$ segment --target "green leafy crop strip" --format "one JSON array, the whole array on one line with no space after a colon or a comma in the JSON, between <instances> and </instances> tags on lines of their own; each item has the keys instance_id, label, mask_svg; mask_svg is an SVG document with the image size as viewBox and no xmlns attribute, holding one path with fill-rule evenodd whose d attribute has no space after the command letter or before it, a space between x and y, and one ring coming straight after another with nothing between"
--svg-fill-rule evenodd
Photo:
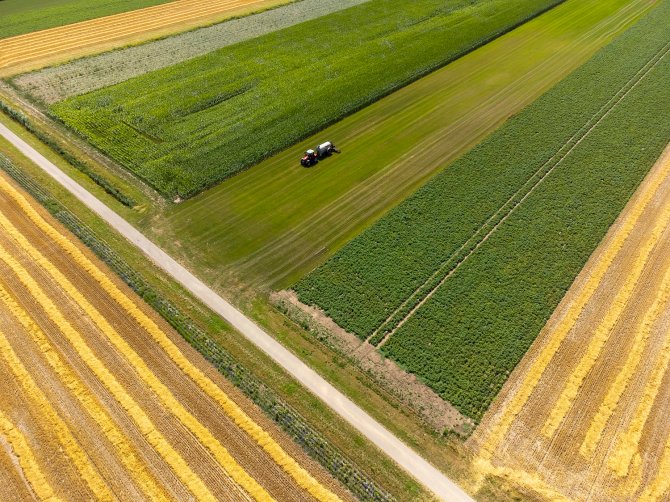
<instances>
[{"instance_id":1,"label":"green leafy crop strip","mask_svg":"<svg viewBox=\"0 0 670 502\"><path fill-rule=\"evenodd\" d=\"M6 172L97 255L129 286L179 332L181 336L218 370L225 377L236 386L258 406L312 457L361 500L379 502L390 501L394 499L308 424L302 416L242 366L227 352L198 327L172 303L164 298L101 239L55 198L38 185L24 172L16 166L6 157L0 154L0 168Z\"/></svg>"},{"instance_id":2,"label":"green leafy crop strip","mask_svg":"<svg viewBox=\"0 0 670 502\"><path fill-rule=\"evenodd\" d=\"M467 415L478 420L545 323L592 252L670 138L670 123L661 104L670 100L670 59L667 55L670 2L664 0L650 14L595 57L414 194L295 287L303 302L320 305L340 326L378 343L388 331L395 332L383 346L383 352L420 378ZM544 176L541 184L532 182Z\"/></svg>"},{"instance_id":3,"label":"green leafy crop strip","mask_svg":"<svg viewBox=\"0 0 670 502\"><path fill-rule=\"evenodd\" d=\"M167 196L192 196L304 138L504 33L562 1L558 0L485 0L474 2L467 0L422 0L400 3L390 0L372 0L367 3L245 42L103 89L52 105L51 111L71 128ZM162 141L150 141L137 131L149 133Z\"/></svg>"}]
</instances>

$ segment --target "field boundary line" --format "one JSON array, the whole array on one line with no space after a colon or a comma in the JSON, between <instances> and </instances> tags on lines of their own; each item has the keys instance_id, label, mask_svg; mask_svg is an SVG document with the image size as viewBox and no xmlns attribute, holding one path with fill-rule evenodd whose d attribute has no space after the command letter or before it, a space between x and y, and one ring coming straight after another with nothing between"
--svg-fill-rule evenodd
<instances>
[{"instance_id":1,"label":"field boundary line","mask_svg":"<svg viewBox=\"0 0 670 502\"><path fill-rule=\"evenodd\" d=\"M138 456L125 435L117 426L110 415L98 402L96 398L67 365L41 329L25 310L0 283L0 301L20 323L29 334L50 366L60 378L61 382L71 391L91 418L96 422L103 432L105 436L117 451L118 457L127 469L140 490L152 500L160 500L166 498L166 493L158 484L155 478L149 471L146 465Z\"/></svg>"},{"instance_id":2,"label":"field boundary line","mask_svg":"<svg viewBox=\"0 0 670 502\"><path fill-rule=\"evenodd\" d=\"M0 245L0 260L10 267L24 286L42 307L50 318L72 345L82 359L134 420L142 434L168 463L182 482L194 495L211 499L213 496L202 480L196 476L182 457L167 441L149 418L113 375L95 355L78 332L74 329L27 271Z\"/></svg>"},{"instance_id":3,"label":"field boundary line","mask_svg":"<svg viewBox=\"0 0 670 502\"><path fill-rule=\"evenodd\" d=\"M142 359L118 333L100 313L74 286L67 278L8 222L1 223L10 225L5 229L26 253L32 257L39 266L55 279L61 289L79 305L121 355L127 360L141 379L146 383L166 409L194 435L227 474L233 482L257 500L272 500L269 494L250 476L246 472L228 452L226 448L176 399L171 391L155 375ZM32 282L36 287L33 292L39 294L38 285L21 264L7 256L0 245L0 260L5 261L14 271L21 281ZM59 328L75 330L52 303L48 310L53 309Z\"/></svg>"},{"instance_id":4,"label":"field boundary line","mask_svg":"<svg viewBox=\"0 0 670 502\"><path fill-rule=\"evenodd\" d=\"M0 409L0 435L4 436L10 445L22 469L24 475L34 494L43 502L60 502L60 499L56 496L52 486L47 480L40 466L35 457L32 449L29 445L24 434L16 427Z\"/></svg>"},{"instance_id":5,"label":"field boundary line","mask_svg":"<svg viewBox=\"0 0 670 502\"><path fill-rule=\"evenodd\" d=\"M558 350L563 341L601 283L603 277L627 240L642 214L646 209L665 179L670 173L670 162L665 162L652 176L648 185L643 187L643 191L631 200L632 206L628 206L629 210L625 212L619 228L607 243L602 252L602 257L594 263L593 269L586 279L577 296L570 304L561 318L553 328L536 357L525 372L525 376L515 387L515 391L511 393L507 405L502 407L496 417L492 418L493 424L480 449L479 458L488 461L493 457L495 451L502 442L506 433L536 387L550 361ZM662 155L670 156L670 147ZM667 360L670 364L670 349Z\"/></svg>"},{"instance_id":6,"label":"field boundary line","mask_svg":"<svg viewBox=\"0 0 670 502\"><path fill-rule=\"evenodd\" d=\"M614 382L609 388L605 397L592 421L580 448L580 453L586 457L592 455L610 418L618 405L622 395L628 387L630 379L636 373L648 344L654 324L665 308L670 300L670 266L663 275L661 283L661 293L655 297L653 303L645 313L642 323L637 327L632 343L632 347L625 361Z\"/></svg>"},{"instance_id":7,"label":"field boundary line","mask_svg":"<svg viewBox=\"0 0 670 502\"><path fill-rule=\"evenodd\" d=\"M83 482L100 501L113 501L115 498L90 458L82 448L66 423L56 410L30 374L14 350L4 333L0 330L0 355L20 385L27 397L39 409L39 413L45 421L44 425L49 427L54 436L64 451L66 456L72 461Z\"/></svg>"},{"instance_id":8,"label":"field boundary line","mask_svg":"<svg viewBox=\"0 0 670 502\"><path fill-rule=\"evenodd\" d=\"M358 406L274 338L194 275L124 219L61 170L3 124L0 124L0 133L24 155L111 227L136 247L152 262L169 275L202 303L224 319L250 342L267 355L342 418L351 425L435 495L451 502L471 502L471 497L441 472Z\"/></svg>"},{"instance_id":9,"label":"field boundary line","mask_svg":"<svg viewBox=\"0 0 670 502\"><path fill-rule=\"evenodd\" d=\"M426 293L422 300L415 305L406 316L399 321L392 330L384 334L377 346L382 347L392 335L396 333L434 294L490 237L510 216L561 163L599 126L602 122L656 67L670 51L670 42L668 42L625 84L615 94L598 112L594 115L544 164L527 180L518 191L486 221L483 226L441 265L439 269L424 282L403 304L407 306L410 299L442 273L444 266L455 258L459 252L466 248L469 240L493 220L510 202L512 206L508 211L474 246L465 256L458 260L442 279ZM575 139L577 140L574 145L559 158L535 183L517 203L513 201L524 187L535 177L551 164L552 160ZM390 321L394 315L402 310L402 305L365 341L370 342L379 336L381 328ZM586 127L604 110L604 113L596 122L577 139L580 132Z\"/></svg>"},{"instance_id":10,"label":"field boundary line","mask_svg":"<svg viewBox=\"0 0 670 502\"><path fill-rule=\"evenodd\" d=\"M110 298L114 301L141 326L187 376L212 399L222 407L227 416L264 450L271 456L273 460L303 488L318 500L329 501L340 499L315 479L294 459L265 431L257 424L207 376L190 362L177 346L171 341L154 321L148 316L123 292L115 285L111 279L92 262L82 252L36 212L25 199L21 200L18 192L12 193L7 190L8 186L0 184L0 188L16 202L31 221L55 242L104 289ZM37 263L49 262L40 252L26 241L31 250L24 247ZM11 225L0 213L0 226ZM9 231L14 232L15 227L11 226ZM19 234L18 238L25 239Z\"/></svg>"}]
</instances>

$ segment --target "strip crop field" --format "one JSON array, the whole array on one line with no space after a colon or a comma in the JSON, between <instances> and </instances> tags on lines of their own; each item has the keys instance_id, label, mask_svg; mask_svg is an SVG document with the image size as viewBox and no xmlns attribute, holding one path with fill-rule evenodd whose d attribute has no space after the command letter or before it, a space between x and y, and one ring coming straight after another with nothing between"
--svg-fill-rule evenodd
<instances>
[{"instance_id":1,"label":"strip crop field","mask_svg":"<svg viewBox=\"0 0 670 502\"><path fill-rule=\"evenodd\" d=\"M269 10L141 44L107 52L98 55L82 58L63 64L20 75L11 80L13 85L35 100L49 104L116 84L132 78L194 58L222 48L291 26L314 19L363 3L369 0L301 0Z\"/></svg>"},{"instance_id":2,"label":"strip crop field","mask_svg":"<svg viewBox=\"0 0 670 502\"><path fill-rule=\"evenodd\" d=\"M479 452L479 467L483 473L503 476L531 491L551 491L574 500L613 501L636 500L666 500L670 494L670 425L666 405L670 392L667 381L670 364L670 269L667 257L670 251L670 152L669 146L577 279L529 352L524 358L471 440Z\"/></svg>"},{"instance_id":3,"label":"strip crop field","mask_svg":"<svg viewBox=\"0 0 670 502\"><path fill-rule=\"evenodd\" d=\"M7 72L6 68L17 69L39 67L63 59L71 59L91 51L98 52L121 45L137 42L148 37L155 37L172 31L209 23L263 8L285 3L291 0L227 0L214 2L203 0L176 0L171 2L103 17L92 16L89 20L6 38L0 40L0 70ZM98 3L87 1L72 2L80 7L84 4L91 5ZM82 8L82 12L102 13L94 9ZM118 4L118 2L102 2L103 5ZM25 13L17 14L20 18L25 18Z\"/></svg>"},{"instance_id":4,"label":"strip crop field","mask_svg":"<svg viewBox=\"0 0 670 502\"><path fill-rule=\"evenodd\" d=\"M415 374L465 414L478 421L535 338L578 273L670 138L670 126L661 103L669 99L670 37L666 29L670 3L664 0L643 20L465 156L462 157L295 287L303 302L320 305L337 323L383 349L384 353Z\"/></svg>"},{"instance_id":5,"label":"strip crop field","mask_svg":"<svg viewBox=\"0 0 670 502\"><path fill-rule=\"evenodd\" d=\"M189 197L216 184L448 62L555 4L561 0L487 0L483 2L423 0L404 3L402 9L392 0L372 0L364 4L329 15L327 21L315 20L213 52L207 55L106 88L52 105L50 110L69 126L166 196Z\"/></svg>"},{"instance_id":6,"label":"strip crop field","mask_svg":"<svg viewBox=\"0 0 670 502\"><path fill-rule=\"evenodd\" d=\"M189 348L174 332L84 250L3 178L0 182L0 374L4 380L0 405L0 494L6 489L15 490L12 499L107 500L189 500L336 500L350 497L317 465L310 461L235 390Z\"/></svg>"},{"instance_id":7,"label":"strip crop field","mask_svg":"<svg viewBox=\"0 0 670 502\"><path fill-rule=\"evenodd\" d=\"M0 39L78 22L169 2L169 0L33 0L29 2L22 0L5 0L0 3L0 16L2 23L0 27Z\"/></svg>"},{"instance_id":8,"label":"strip crop field","mask_svg":"<svg viewBox=\"0 0 670 502\"><path fill-rule=\"evenodd\" d=\"M599 49L653 6L645 0L569 1L479 49L341 121L296 146L240 174L193 199L171 207L158 237L164 246L178 256L186 249L193 268L204 268L210 277L220 277L224 269L241 275L246 281L280 288L288 286L326 260L346 242L413 191L428 178L464 152L592 56ZM312 169L303 169L296 160L300 152L330 138L343 149L343 154ZM158 218L147 218L139 222L148 233L159 224Z\"/></svg>"}]
</instances>

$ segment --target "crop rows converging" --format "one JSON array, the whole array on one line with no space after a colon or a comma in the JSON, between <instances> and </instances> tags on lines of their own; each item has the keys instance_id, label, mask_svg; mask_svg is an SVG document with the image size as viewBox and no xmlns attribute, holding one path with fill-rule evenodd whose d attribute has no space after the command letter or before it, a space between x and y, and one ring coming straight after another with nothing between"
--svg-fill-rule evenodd
<instances>
[{"instance_id":1,"label":"crop rows converging","mask_svg":"<svg viewBox=\"0 0 670 502\"><path fill-rule=\"evenodd\" d=\"M568 293L486 417L473 438L479 449L478 467L484 473L506 476L529 489L548 488L574 500L666 500L670 493L670 422L664 408L670 390L665 383L670 365L670 333L668 326L670 307L670 268L667 258L670 246L670 151L668 147Z\"/></svg>"},{"instance_id":2,"label":"crop rows converging","mask_svg":"<svg viewBox=\"0 0 670 502\"><path fill-rule=\"evenodd\" d=\"M670 88L666 85L670 70L670 38L665 24L670 12L670 2L663 1L643 20L487 139L444 171L294 287L303 302L318 305L341 326L373 344L407 370L414 373L465 414L478 421L527 350L598 243L669 140L670 126L659 104L670 98Z\"/></svg>"},{"instance_id":3,"label":"crop rows converging","mask_svg":"<svg viewBox=\"0 0 670 502\"><path fill-rule=\"evenodd\" d=\"M372 0L365 3L327 16L212 52L206 55L99 90L54 104L49 109L68 126L165 195L188 197L214 185L429 72L447 63L556 4L559 0L488 0L480 2L424 0L404 2L401 10L392 0Z\"/></svg>"},{"instance_id":4,"label":"crop rows converging","mask_svg":"<svg viewBox=\"0 0 670 502\"><path fill-rule=\"evenodd\" d=\"M291 454L274 436L249 414L258 412L241 408L222 387L210 378L204 365L187 357L170 333L144 306L36 209L22 194L3 179L0 183L0 372L5 377L0 405L0 439L9 446L0 452L3 469L0 479L13 478L20 485L21 497L45 500L95 499L202 500L339 500L327 475L294 450Z\"/></svg>"}]
</instances>

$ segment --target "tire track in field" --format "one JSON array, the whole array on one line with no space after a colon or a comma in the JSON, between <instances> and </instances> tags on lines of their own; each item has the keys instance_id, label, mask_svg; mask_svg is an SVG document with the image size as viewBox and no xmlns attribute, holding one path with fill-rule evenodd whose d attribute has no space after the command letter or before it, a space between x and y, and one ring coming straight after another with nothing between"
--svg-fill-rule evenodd
<instances>
[{"instance_id":1,"label":"tire track in field","mask_svg":"<svg viewBox=\"0 0 670 502\"><path fill-rule=\"evenodd\" d=\"M242 410L213 382L188 360L179 349L145 313L129 298L94 264L73 244L42 218L30 205L26 199L10 186L0 183L0 190L6 194L16 202L30 220L63 249L84 270L103 288L111 298L150 335L184 373L200 387L204 392L221 406L229 417L257 443L280 466L295 480L297 484L319 500L338 500L337 496L325 488L306 471L275 442L268 433L263 430ZM10 222L0 215L0 224L37 263L43 264L50 268L49 272L68 293L93 319L95 310L74 287L46 258L26 240ZM99 328L104 331L117 347L122 346L127 359L132 349L115 335L110 325L103 319L94 319ZM168 409L175 409L182 405L171 403ZM138 361L134 366L140 367L145 364ZM160 392L170 392L166 389ZM207 440L203 444L208 445Z\"/></svg>"},{"instance_id":2,"label":"tire track in field","mask_svg":"<svg viewBox=\"0 0 670 502\"><path fill-rule=\"evenodd\" d=\"M513 213L562 162L576 150L581 144L652 71L660 64L670 51L670 42L668 42L581 128L562 145L560 149L527 180L468 240L442 264L438 270L432 275L388 318L366 341L370 342L384 333L377 346L382 347L434 294L509 218ZM413 298L422 298L399 321L393 324L393 328L381 331L387 325L411 303ZM459 257L460 253L467 248L471 248L464 256ZM436 284L432 284L439 276L443 276ZM494 222L493 226L486 232L486 228ZM477 234L487 232L478 239ZM428 287L426 294L421 292ZM469 241L475 237L474 243ZM537 178L533 184L533 178Z\"/></svg>"}]
</instances>

